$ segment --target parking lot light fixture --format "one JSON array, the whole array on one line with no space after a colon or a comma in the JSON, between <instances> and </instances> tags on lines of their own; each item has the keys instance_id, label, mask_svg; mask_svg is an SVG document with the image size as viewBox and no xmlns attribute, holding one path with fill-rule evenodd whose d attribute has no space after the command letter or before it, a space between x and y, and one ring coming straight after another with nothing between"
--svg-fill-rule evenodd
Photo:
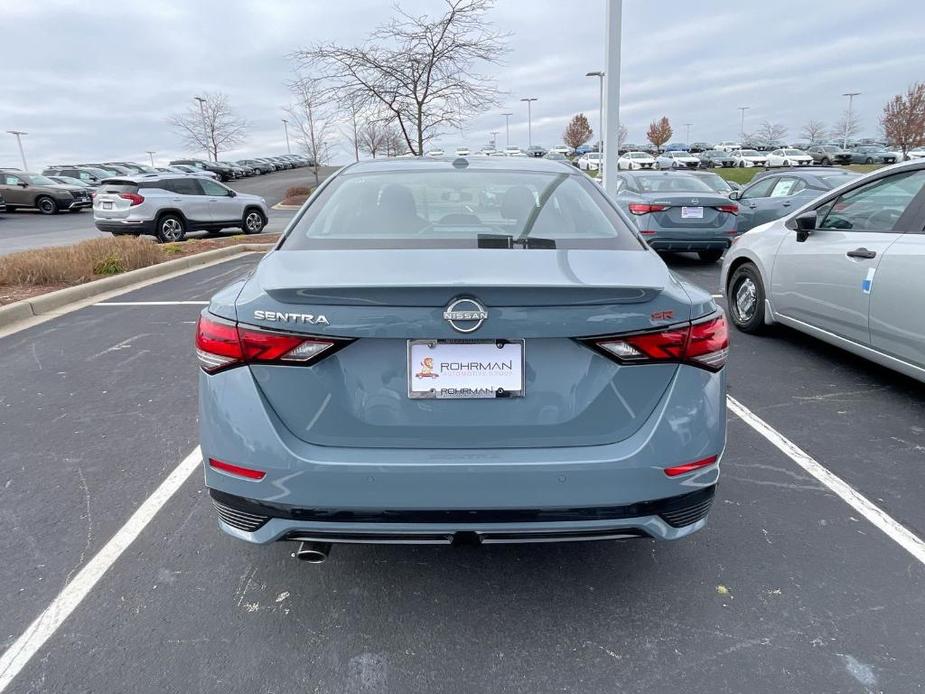
<instances>
[{"instance_id":1,"label":"parking lot light fixture","mask_svg":"<svg viewBox=\"0 0 925 694\"><path fill-rule=\"evenodd\" d=\"M510 147L509 126L509 118L514 114L510 112L507 112L502 114L505 118L506 147Z\"/></svg>"},{"instance_id":2,"label":"parking lot light fixture","mask_svg":"<svg viewBox=\"0 0 925 694\"><path fill-rule=\"evenodd\" d=\"M532 102L539 100L535 97L529 97L525 98L521 98L520 100L527 103L528 115L528 148L532 146L532 109L531 111Z\"/></svg>"},{"instance_id":3,"label":"parking lot light fixture","mask_svg":"<svg viewBox=\"0 0 925 694\"><path fill-rule=\"evenodd\" d=\"M745 136L744 125L745 111L751 109L747 105L742 107L738 107L741 113L740 128L740 137L744 145Z\"/></svg>"},{"instance_id":4,"label":"parking lot light fixture","mask_svg":"<svg viewBox=\"0 0 925 694\"><path fill-rule=\"evenodd\" d=\"M27 171L29 170L24 153L24 151L21 140L21 136L29 134L24 131L13 130L9 130L6 132L13 135L16 137L23 167L23 171Z\"/></svg>"},{"instance_id":5,"label":"parking lot light fixture","mask_svg":"<svg viewBox=\"0 0 925 694\"><path fill-rule=\"evenodd\" d=\"M150 164L153 168L154 166L154 158L153 158L156 151L149 151L151 150L145 152L149 155Z\"/></svg>"},{"instance_id":6,"label":"parking lot light fixture","mask_svg":"<svg viewBox=\"0 0 925 694\"><path fill-rule=\"evenodd\" d=\"M586 73L587 77L599 77L599 97L598 148L598 152L603 152L603 108L604 98L603 94L604 90L604 78L606 73L602 71L594 71Z\"/></svg>"},{"instance_id":7,"label":"parking lot light fixture","mask_svg":"<svg viewBox=\"0 0 925 694\"><path fill-rule=\"evenodd\" d=\"M285 137L287 148L287 153L291 154L290 140L288 134L288 119L281 119L284 126Z\"/></svg>"},{"instance_id":8,"label":"parking lot light fixture","mask_svg":"<svg viewBox=\"0 0 925 694\"><path fill-rule=\"evenodd\" d=\"M860 95L862 92L850 92L842 94L849 98L847 112L845 120L845 124L843 140L843 149L847 149L847 142L851 125L853 100L854 96Z\"/></svg>"},{"instance_id":9,"label":"parking lot light fixture","mask_svg":"<svg viewBox=\"0 0 925 694\"><path fill-rule=\"evenodd\" d=\"M690 129L692 125L691 123L684 123L683 125L685 126L686 130L686 135L685 142L689 147L690 145Z\"/></svg>"},{"instance_id":10,"label":"parking lot light fixture","mask_svg":"<svg viewBox=\"0 0 925 694\"><path fill-rule=\"evenodd\" d=\"M204 109L205 98L197 96L193 99L199 103L201 117L203 129L203 142L208 144L208 129ZM211 151L206 144L207 161L212 161Z\"/></svg>"},{"instance_id":11,"label":"parking lot light fixture","mask_svg":"<svg viewBox=\"0 0 925 694\"><path fill-rule=\"evenodd\" d=\"M600 154L603 160L603 189L610 195L616 195L619 149L621 80L622 28L622 18L623 0L607 0L605 7L605 61L604 68L606 73L604 94L605 116L602 137L603 150Z\"/></svg>"}]
</instances>

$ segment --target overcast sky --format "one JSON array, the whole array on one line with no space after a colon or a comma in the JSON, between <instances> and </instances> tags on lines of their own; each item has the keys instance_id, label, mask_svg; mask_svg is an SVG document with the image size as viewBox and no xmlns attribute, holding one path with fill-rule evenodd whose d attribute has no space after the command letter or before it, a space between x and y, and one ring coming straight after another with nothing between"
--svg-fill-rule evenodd
<instances>
[{"instance_id":1,"label":"overcast sky","mask_svg":"<svg viewBox=\"0 0 925 694\"><path fill-rule=\"evenodd\" d=\"M123 2L93 0L0 0L3 27L0 49L0 165L20 166L14 138L2 131L17 129L30 132L23 140L30 169L64 161L147 160L146 150L156 150L159 164L185 152L179 138L166 123L169 115L185 108L202 91L224 91L251 127L247 143L226 158L286 152L281 119L288 98L284 83L292 74L287 54L314 41L360 42L369 30L392 14L391 3L384 0L158 0ZM925 2L906 0L624 0L622 114L631 142L643 142L647 123L666 114L675 126L675 140L685 139L684 122L691 122L690 140L736 139L739 131L739 106L748 106L746 131L765 119L788 126L790 139L797 139L801 125L811 118L833 124L847 106L843 91L862 91L855 101L865 136L877 135L877 116L888 98L916 80L925 79ZM584 73L604 67L604 0L500 0L490 16L498 29L513 32L505 64L492 69L499 87L509 92L505 110L512 111L511 144L527 146L526 108L520 97L538 97L533 107L533 142L549 146L559 143L569 117L583 111L597 127L598 85ZM445 147L485 145L492 129L504 132L504 118L494 111L472 120L462 133L448 132L439 143ZM415 12L441 11L440 0L403 0L400 5ZM338 145L334 159L346 162L353 153Z\"/></svg>"}]
</instances>

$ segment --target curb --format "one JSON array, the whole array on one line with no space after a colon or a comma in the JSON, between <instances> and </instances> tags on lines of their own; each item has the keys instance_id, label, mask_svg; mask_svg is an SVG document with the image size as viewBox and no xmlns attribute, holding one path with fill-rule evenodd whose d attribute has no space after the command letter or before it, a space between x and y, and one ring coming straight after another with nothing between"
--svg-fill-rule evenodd
<instances>
[{"instance_id":1,"label":"curb","mask_svg":"<svg viewBox=\"0 0 925 694\"><path fill-rule=\"evenodd\" d=\"M278 210L287 210L292 211L301 209L302 205L283 205L282 203L278 203L272 206L271 209Z\"/></svg>"},{"instance_id":2,"label":"curb","mask_svg":"<svg viewBox=\"0 0 925 694\"><path fill-rule=\"evenodd\" d=\"M5 328L15 323L35 317L54 313L70 304L149 280L211 263L246 252L265 252L272 249L275 244L239 244L183 257L123 273L117 275L54 291L0 307L0 328Z\"/></svg>"}]
</instances>

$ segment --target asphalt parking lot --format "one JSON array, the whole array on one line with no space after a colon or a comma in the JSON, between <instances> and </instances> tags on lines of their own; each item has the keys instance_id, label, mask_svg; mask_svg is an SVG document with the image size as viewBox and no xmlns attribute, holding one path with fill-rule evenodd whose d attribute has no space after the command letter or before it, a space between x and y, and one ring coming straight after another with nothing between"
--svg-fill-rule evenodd
<instances>
[{"instance_id":1,"label":"asphalt parking lot","mask_svg":"<svg viewBox=\"0 0 925 694\"><path fill-rule=\"evenodd\" d=\"M189 462L197 443L194 326L201 302L258 261L253 254L166 280L0 338L0 441L0 520L0 692L139 692L476 692L912 692L925 690L925 573L921 559L898 543L893 527L869 520L732 410L719 494L706 530L685 541L462 547L336 546L328 562L315 567L290 559L291 545L250 546L219 532L197 468ZM925 536L925 387L785 328L758 338L733 332L728 394L918 538ZM675 271L717 294L719 268L681 255L667 258ZM165 480L179 485L175 494L149 499ZM85 576L101 557L105 573ZM123 537L129 537L115 553L110 539Z\"/></svg>"},{"instance_id":2,"label":"asphalt parking lot","mask_svg":"<svg viewBox=\"0 0 925 694\"><path fill-rule=\"evenodd\" d=\"M105 236L94 227L92 210L47 216L35 210L0 211L0 255L35 248L66 245L80 241ZM313 183L313 175L310 169L298 168L232 181L227 185L239 192L263 196L271 207L281 201L288 187ZM295 212L288 210L271 210L269 222L263 233L277 233L283 230ZM336 167L321 167L320 174L323 181ZM189 238L205 237L206 232L189 233Z\"/></svg>"}]
</instances>

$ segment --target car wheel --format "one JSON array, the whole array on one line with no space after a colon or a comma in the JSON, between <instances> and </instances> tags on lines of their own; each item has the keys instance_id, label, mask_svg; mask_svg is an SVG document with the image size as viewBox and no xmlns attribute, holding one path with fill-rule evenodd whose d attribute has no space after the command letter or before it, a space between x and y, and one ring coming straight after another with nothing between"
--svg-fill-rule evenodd
<instances>
[{"instance_id":1,"label":"car wheel","mask_svg":"<svg viewBox=\"0 0 925 694\"><path fill-rule=\"evenodd\" d=\"M829 166L831 165L831 161L827 158L823 158L820 163L823 166Z\"/></svg>"},{"instance_id":2,"label":"car wheel","mask_svg":"<svg viewBox=\"0 0 925 694\"><path fill-rule=\"evenodd\" d=\"M700 260L706 263L714 263L721 259L723 252L722 250L704 250L698 252L698 256Z\"/></svg>"},{"instance_id":3,"label":"car wheel","mask_svg":"<svg viewBox=\"0 0 925 694\"><path fill-rule=\"evenodd\" d=\"M730 316L736 327L747 333L758 333L764 328L765 296L763 287L758 270L752 263L747 262L737 268L729 282L727 295L729 299Z\"/></svg>"},{"instance_id":4,"label":"car wheel","mask_svg":"<svg viewBox=\"0 0 925 694\"><path fill-rule=\"evenodd\" d=\"M867 157L865 160L865 164L873 164L873 160L871 157Z\"/></svg>"},{"instance_id":5,"label":"car wheel","mask_svg":"<svg viewBox=\"0 0 925 694\"><path fill-rule=\"evenodd\" d=\"M156 238L162 243L184 241L186 233L186 226L184 220L176 214L166 214L159 218L157 223Z\"/></svg>"},{"instance_id":6,"label":"car wheel","mask_svg":"<svg viewBox=\"0 0 925 694\"><path fill-rule=\"evenodd\" d=\"M35 205L42 214L49 215L57 214L59 210L57 203L53 198L46 196L40 196L36 201Z\"/></svg>"},{"instance_id":7,"label":"car wheel","mask_svg":"<svg viewBox=\"0 0 925 694\"><path fill-rule=\"evenodd\" d=\"M263 229L266 223L266 221L263 215L260 211L253 209L249 209L245 213L242 225L245 234L259 234Z\"/></svg>"},{"instance_id":8,"label":"car wheel","mask_svg":"<svg viewBox=\"0 0 925 694\"><path fill-rule=\"evenodd\" d=\"M745 168L745 163L743 159L742 161L740 161L738 165L740 169L741 168Z\"/></svg>"}]
</instances>

